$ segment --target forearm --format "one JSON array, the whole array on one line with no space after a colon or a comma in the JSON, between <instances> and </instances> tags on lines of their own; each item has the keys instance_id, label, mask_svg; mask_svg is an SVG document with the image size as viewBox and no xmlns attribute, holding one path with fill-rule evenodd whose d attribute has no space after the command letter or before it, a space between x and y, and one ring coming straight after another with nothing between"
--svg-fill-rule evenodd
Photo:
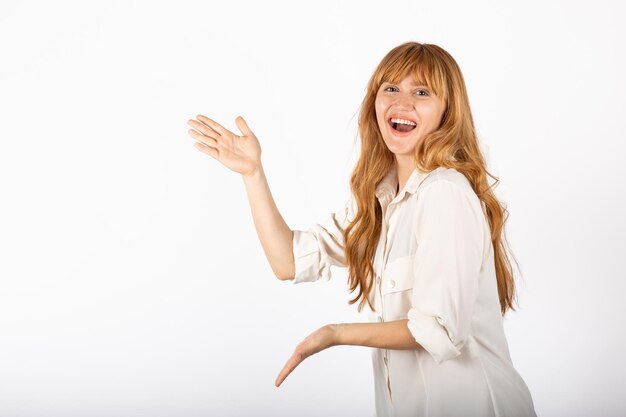
<instances>
[{"instance_id":1,"label":"forearm","mask_svg":"<svg viewBox=\"0 0 626 417\"><path fill-rule=\"evenodd\" d=\"M418 349L422 346L417 343L407 327L408 319L378 323L351 323L333 324L331 326L335 332L335 345L354 345L390 349Z\"/></svg>"},{"instance_id":2,"label":"forearm","mask_svg":"<svg viewBox=\"0 0 626 417\"><path fill-rule=\"evenodd\" d=\"M256 230L265 254L275 275L281 279L293 278L295 271L292 242L292 231L285 222L274 201L261 164L254 174L242 176L245 186Z\"/></svg>"}]
</instances>

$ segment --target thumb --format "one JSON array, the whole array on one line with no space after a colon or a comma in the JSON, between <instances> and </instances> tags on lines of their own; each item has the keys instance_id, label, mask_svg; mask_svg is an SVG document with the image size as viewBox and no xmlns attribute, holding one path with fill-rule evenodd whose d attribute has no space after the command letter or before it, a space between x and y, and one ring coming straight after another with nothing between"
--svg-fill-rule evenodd
<instances>
[{"instance_id":1,"label":"thumb","mask_svg":"<svg viewBox=\"0 0 626 417\"><path fill-rule=\"evenodd\" d=\"M245 121L242 116L238 116L235 121L237 126L242 133L246 136L254 134L252 132Z\"/></svg>"}]
</instances>

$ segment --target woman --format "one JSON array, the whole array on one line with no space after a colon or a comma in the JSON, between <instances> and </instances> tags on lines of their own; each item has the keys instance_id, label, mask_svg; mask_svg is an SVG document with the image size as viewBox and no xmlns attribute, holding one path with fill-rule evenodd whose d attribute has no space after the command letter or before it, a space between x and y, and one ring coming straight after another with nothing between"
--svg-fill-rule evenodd
<instances>
[{"instance_id":1,"label":"woman","mask_svg":"<svg viewBox=\"0 0 626 417\"><path fill-rule=\"evenodd\" d=\"M334 345L372 346L377 416L536 416L530 392L511 362L502 319L508 309L513 309L515 285L503 238L506 209L498 202L486 178L489 174L477 140L464 81L456 61L437 45L408 42L394 48L385 56L371 76L360 111L359 126L361 154L351 177L351 196L343 209L306 231L289 229L275 206L261 165L259 141L241 117L235 120L243 135L239 137L205 116L189 121L196 147L243 176L253 215L255 226L266 255L277 278L297 283L331 277L330 265L347 267L350 290L357 293L350 303L359 302L358 309L368 306L371 323L328 324L301 341L275 381L277 387L305 358Z\"/></svg>"}]
</instances>

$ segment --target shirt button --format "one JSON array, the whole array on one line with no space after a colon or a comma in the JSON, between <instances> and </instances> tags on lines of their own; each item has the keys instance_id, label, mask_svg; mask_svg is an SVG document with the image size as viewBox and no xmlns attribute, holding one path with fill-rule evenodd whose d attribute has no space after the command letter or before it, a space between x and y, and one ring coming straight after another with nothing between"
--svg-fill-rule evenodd
<instances>
[{"instance_id":1,"label":"shirt button","mask_svg":"<svg viewBox=\"0 0 626 417\"><path fill-rule=\"evenodd\" d=\"M390 288L394 288L396 284L394 280L390 280L388 283L388 285Z\"/></svg>"},{"instance_id":2,"label":"shirt button","mask_svg":"<svg viewBox=\"0 0 626 417\"><path fill-rule=\"evenodd\" d=\"M380 282L380 275L377 275L376 278L376 283L379 284Z\"/></svg>"}]
</instances>

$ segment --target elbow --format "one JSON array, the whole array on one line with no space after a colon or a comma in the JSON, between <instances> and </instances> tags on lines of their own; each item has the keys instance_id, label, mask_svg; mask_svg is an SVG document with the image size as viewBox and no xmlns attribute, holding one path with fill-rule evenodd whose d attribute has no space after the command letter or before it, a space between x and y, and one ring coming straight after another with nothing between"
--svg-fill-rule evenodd
<instances>
[{"instance_id":1,"label":"elbow","mask_svg":"<svg viewBox=\"0 0 626 417\"><path fill-rule=\"evenodd\" d=\"M276 276L278 280L283 281L293 280L295 278L292 276L286 275L282 275L275 273L275 277Z\"/></svg>"},{"instance_id":2,"label":"elbow","mask_svg":"<svg viewBox=\"0 0 626 417\"><path fill-rule=\"evenodd\" d=\"M293 280L295 276L295 267L292 266L291 268L287 267L276 267L272 266L272 269L274 274L278 280L283 281Z\"/></svg>"},{"instance_id":3,"label":"elbow","mask_svg":"<svg viewBox=\"0 0 626 417\"><path fill-rule=\"evenodd\" d=\"M291 236L292 245L289 251L287 256L282 258L282 262L278 262L270 263L275 276L282 281L292 280L295 278L296 270L295 259L293 251L293 231L291 231Z\"/></svg>"},{"instance_id":4,"label":"elbow","mask_svg":"<svg viewBox=\"0 0 626 417\"><path fill-rule=\"evenodd\" d=\"M423 348L428 351L436 363L440 364L444 361L455 358L460 355L467 339L457 340L455 342L450 338L449 331L436 317L425 315L413 308L409 309L407 325L416 342Z\"/></svg>"}]
</instances>

